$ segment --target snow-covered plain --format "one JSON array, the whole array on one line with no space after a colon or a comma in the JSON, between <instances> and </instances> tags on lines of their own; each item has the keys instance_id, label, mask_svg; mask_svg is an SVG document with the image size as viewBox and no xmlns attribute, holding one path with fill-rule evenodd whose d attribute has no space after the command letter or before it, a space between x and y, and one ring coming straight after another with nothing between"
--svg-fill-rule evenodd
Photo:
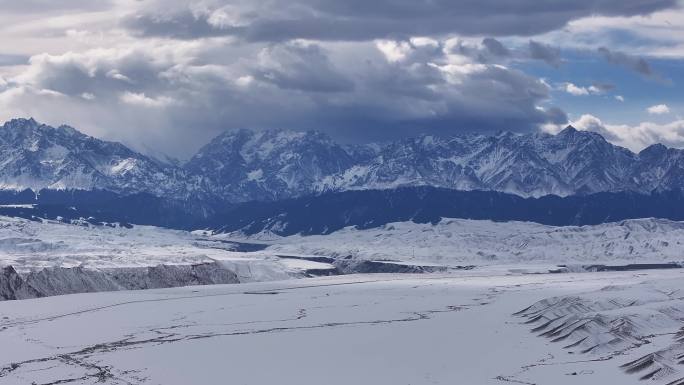
<instances>
[{"instance_id":1,"label":"snow-covered plain","mask_svg":"<svg viewBox=\"0 0 684 385\"><path fill-rule=\"evenodd\" d=\"M645 375L657 384L676 383L683 376L678 363L681 346L677 339L681 324L684 270L649 271L643 272L490 275L472 271L448 274L412 275L356 275L285 281L124 292L93 293L0 303L0 384L227 384L472 384L639 384ZM550 338L558 323L566 326L558 337Z\"/></svg>"},{"instance_id":2,"label":"snow-covered plain","mask_svg":"<svg viewBox=\"0 0 684 385\"><path fill-rule=\"evenodd\" d=\"M600 272L547 273L557 265L618 264L681 261L684 223L647 219L584 227L552 227L535 224L444 219L438 224L395 223L373 230L345 229L326 236L249 236L177 231L145 226L126 227L81 225L0 217L0 266L12 266L24 275L46 268L122 269L161 265L220 264L243 284L77 294L0 303L0 385L9 384L312 384L610 384L638 384L645 378L657 384L684 385L682 330L684 314L684 269ZM429 274L358 274L302 279L307 271L332 269L340 273L350 264L376 260L400 266L431 266L445 268ZM55 274L33 281L52 285ZM474 264L472 270L455 268Z\"/></svg>"}]
</instances>

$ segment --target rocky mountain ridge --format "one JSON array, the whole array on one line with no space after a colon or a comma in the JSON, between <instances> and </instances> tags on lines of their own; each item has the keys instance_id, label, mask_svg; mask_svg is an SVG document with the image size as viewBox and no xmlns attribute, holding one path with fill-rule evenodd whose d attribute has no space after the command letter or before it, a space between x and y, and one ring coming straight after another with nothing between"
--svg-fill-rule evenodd
<instances>
[{"instance_id":1,"label":"rocky mountain ridge","mask_svg":"<svg viewBox=\"0 0 684 385\"><path fill-rule=\"evenodd\" d=\"M220 135L205 146L185 164L178 165L161 162L132 150L119 143L103 141L83 134L68 126L52 127L40 124L32 119L14 119L0 127L0 190L43 189L66 190L105 190L122 194L143 193L179 200L196 199L228 202L271 201L327 192L427 186L466 191L477 190L504 192L526 197L585 195L593 193L627 191L644 193L684 188L684 150L668 148L660 144L652 145L637 154L612 144L596 133L577 130L570 126L556 135L541 133L519 134L505 132L495 135L466 134L452 137L422 136L400 140L382 145L342 146L321 132L298 132L279 130L234 130Z\"/></svg>"}]
</instances>

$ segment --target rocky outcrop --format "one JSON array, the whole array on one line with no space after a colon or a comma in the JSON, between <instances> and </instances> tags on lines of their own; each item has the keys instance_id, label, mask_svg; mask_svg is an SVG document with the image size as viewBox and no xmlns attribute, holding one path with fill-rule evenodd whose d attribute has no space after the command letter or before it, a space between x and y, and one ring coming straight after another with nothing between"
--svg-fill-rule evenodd
<instances>
[{"instance_id":1,"label":"rocky outcrop","mask_svg":"<svg viewBox=\"0 0 684 385\"><path fill-rule=\"evenodd\" d=\"M25 282L11 265L0 270L0 300L13 300L42 297L42 295Z\"/></svg>"},{"instance_id":2,"label":"rocky outcrop","mask_svg":"<svg viewBox=\"0 0 684 385\"><path fill-rule=\"evenodd\" d=\"M341 259L334 262L335 266L341 274L364 274L387 273L416 274L438 272L442 272L447 271L447 267L443 266L434 266L430 265L426 266L390 261L377 261L363 260Z\"/></svg>"},{"instance_id":3,"label":"rocky outcrop","mask_svg":"<svg viewBox=\"0 0 684 385\"><path fill-rule=\"evenodd\" d=\"M105 269L89 269L81 267L69 268L47 268L29 273L22 276L11 266L0 269L0 300L17 300L59 295L94 292L164 288L199 285L228 284L240 283L237 275L218 263L204 263L193 265L162 265L150 267L119 268Z\"/></svg>"},{"instance_id":4,"label":"rocky outcrop","mask_svg":"<svg viewBox=\"0 0 684 385\"><path fill-rule=\"evenodd\" d=\"M143 268L121 268L108 270L105 274L127 290L136 290L200 285L227 284L231 284L240 282L235 272L227 269L222 265L216 262L193 265L161 265L153 267Z\"/></svg>"}]
</instances>

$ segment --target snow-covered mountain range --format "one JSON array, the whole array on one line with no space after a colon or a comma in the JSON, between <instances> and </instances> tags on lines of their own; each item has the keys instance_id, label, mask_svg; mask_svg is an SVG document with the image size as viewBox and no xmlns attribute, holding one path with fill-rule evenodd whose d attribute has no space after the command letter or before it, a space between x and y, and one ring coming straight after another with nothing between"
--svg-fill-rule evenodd
<instances>
[{"instance_id":1,"label":"snow-covered mountain range","mask_svg":"<svg viewBox=\"0 0 684 385\"><path fill-rule=\"evenodd\" d=\"M537 197L551 194L561 196L611 191L634 191L647 193L657 189L681 188L684 184L684 152L659 145L652 146L637 154L608 142L598 133L579 131L569 126L557 135L541 134L515 134L507 132L494 136L470 135L448 138L425 136L392 143L381 149L376 156L341 173L329 176L319 186L320 190L382 189L406 186L425 185L464 190L489 190L505 192L527 197Z\"/></svg>"},{"instance_id":2,"label":"snow-covered mountain range","mask_svg":"<svg viewBox=\"0 0 684 385\"><path fill-rule=\"evenodd\" d=\"M87 190L100 189L126 194L146 192L159 196L187 197L192 188L187 184L192 178L182 169L170 166L136 152L119 143L103 141L83 134L68 126L52 127L41 124L32 119L14 119L0 127L0 189L9 190L31 189L37 191L43 189L66 190Z\"/></svg>"},{"instance_id":3,"label":"snow-covered mountain range","mask_svg":"<svg viewBox=\"0 0 684 385\"><path fill-rule=\"evenodd\" d=\"M15 119L0 126L0 189L106 190L126 194L142 192L165 198L211 197L222 201L237 202L256 200L275 200L331 191L383 189L411 186L430 186L461 190L485 190L505 192L525 197L538 197L551 194L561 196L611 191L645 192L684 188L684 151L654 144L637 154L607 142L600 134L568 128L556 135L503 133L493 136L470 134L447 138L428 136L406 139L382 145L342 146L322 133L274 130L260 131L240 130L226 132L209 143L184 165L161 162L131 150L120 143L108 142L87 136L68 126L54 127L40 124L32 119Z\"/></svg>"}]
</instances>

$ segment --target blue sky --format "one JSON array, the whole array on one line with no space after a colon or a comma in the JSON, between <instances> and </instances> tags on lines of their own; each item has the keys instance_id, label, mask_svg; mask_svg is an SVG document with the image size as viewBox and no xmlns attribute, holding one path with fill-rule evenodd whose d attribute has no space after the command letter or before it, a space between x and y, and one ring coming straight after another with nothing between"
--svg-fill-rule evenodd
<instances>
[{"instance_id":1,"label":"blue sky","mask_svg":"<svg viewBox=\"0 0 684 385\"><path fill-rule=\"evenodd\" d=\"M530 74L543 78L553 85L562 85L569 82L582 87L589 87L595 83L609 84L615 88L602 93L577 96L557 89L552 92L551 103L562 106L571 119L586 114L591 114L616 123L635 124L647 119L659 122L666 122L677 114L684 115L684 94L680 88L684 81L684 61L677 59L650 59L649 63L656 73L660 74L663 79L644 76L628 69L616 67L591 52L566 52L562 55L565 61L558 69L541 63L528 62L515 65ZM667 103L671 112L670 116L652 116L646 111L649 106ZM623 102L617 100L615 96L623 96Z\"/></svg>"},{"instance_id":2,"label":"blue sky","mask_svg":"<svg viewBox=\"0 0 684 385\"><path fill-rule=\"evenodd\" d=\"M69 124L90 135L123 142L143 152L185 158L222 131L241 128L266 129L320 130L341 141L356 142L393 139L425 133L455 135L466 132L556 132L568 124L602 133L608 140L636 151L657 142L684 149L684 96L678 90L684 82L684 13L681 0L561 0L550 2L527 0L481 0L476 2L445 0L143 0L0 1L0 119L30 116L52 125Z\"/></svg>"}]
</instances>

